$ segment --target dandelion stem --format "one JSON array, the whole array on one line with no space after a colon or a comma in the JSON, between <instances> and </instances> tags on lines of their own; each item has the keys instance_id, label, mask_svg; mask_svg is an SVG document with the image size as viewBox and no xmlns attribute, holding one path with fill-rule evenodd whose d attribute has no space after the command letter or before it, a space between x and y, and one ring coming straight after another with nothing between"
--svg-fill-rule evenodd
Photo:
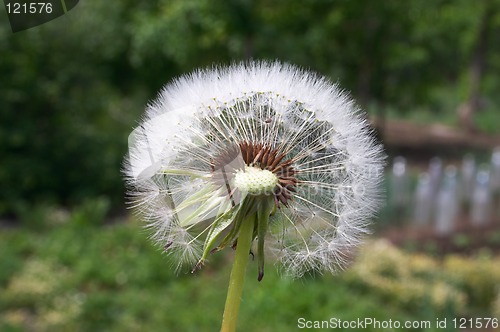
<instances>
[{"instance_id":1,"label":"dandelion stem","mask_svg":"<svg viewBox=\"0 0 500 332\"><path fill-rule=\"evenodd\" d=\"M229 284L223 317L221 332L231 332L235 331L243 288L245 273L250 251L253 235L254 226L256 217L256 213L250 213L242 223L239 234L236 250L235 258L232 269Z\"/></svg>"}]
</instances>

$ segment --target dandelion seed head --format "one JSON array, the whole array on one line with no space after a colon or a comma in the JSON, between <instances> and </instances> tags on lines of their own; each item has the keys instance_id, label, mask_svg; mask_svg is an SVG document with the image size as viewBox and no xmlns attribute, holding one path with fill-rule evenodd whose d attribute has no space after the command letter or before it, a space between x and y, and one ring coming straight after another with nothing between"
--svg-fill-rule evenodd
<instances>
[{"instance_id":1,"label":"dandelion seed head","mask_svg":"<svg viewBox=\"0 0 500 332\"><path fill-rule=\"evenodd\" d=\"M266 253L281 263L287 274L299 276L310 270L335 271L347 264L352 251L368 231L368 225L380 202L379 191L384 159L381 146L375 143L368 125L355 104L345 92L325 78L293 66L279 63L253 62L197 71L179 78L164 87L156 99L148 104L143 120L129 137L129 154L124 167L131 203L153 232L152 238L163 247L168 245L167 251L179 255L179 265L205 260L209 248L218 249L237 238L237 226L233 219L253 209L246 206L252 196L271 201L274 207L270 213L265 235ZM233 235L230 241L223 238L228 233Z\"/></svg>"}]
</instances>

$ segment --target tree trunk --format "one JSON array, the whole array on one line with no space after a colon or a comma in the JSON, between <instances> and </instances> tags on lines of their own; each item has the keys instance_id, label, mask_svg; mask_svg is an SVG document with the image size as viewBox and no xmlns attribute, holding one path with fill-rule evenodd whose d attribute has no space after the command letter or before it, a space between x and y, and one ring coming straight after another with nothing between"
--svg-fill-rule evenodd
<instances>
[{"instance_id":1,"label":"tree trunk","mask_svg":"<svg viewBox=\"0 0 500 332\"><path fill-rule=\"evenodd\" d=\"M493 11L489 1L482 14L481 21L476 40L476 44L474 48L472 57L469 66L469 86L468 95L466 101L458 107L457 111L461 127L468 132L476 132L477 130L474 124L474 115L480 108L480 90L481 82L486 66L486 61L488 41L488 37L490 29L490 23L493 16Z\"/></svg>"}]
</instances>

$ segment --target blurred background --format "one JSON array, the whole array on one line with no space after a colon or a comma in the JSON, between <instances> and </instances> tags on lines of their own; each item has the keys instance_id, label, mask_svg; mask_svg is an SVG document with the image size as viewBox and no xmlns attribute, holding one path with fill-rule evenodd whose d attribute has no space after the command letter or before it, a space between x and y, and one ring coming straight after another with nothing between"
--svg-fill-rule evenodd
<instances>
[{"instance_id":1,"label":"blurred background","mask_svg":"<svg viewBox=\"0 0 500 332\"><path fill-rule=\"evenodd\" d=\"M0 12L0 331L215 331L220 325L232 253L220 253L200 273L175 275L167 256L150 244L140 222L132 218L124 202L125 191L120 171L129 133L136 126L147 102L172 78L199 67L253 58L285 61L322 73L348 90L366 112L388 155L385 186L386 201L373 226L374 231L351 268L337 276L318 275L296 280L281 279L270 263L263 282L257 283L253 268L249 268L239 324L240 331L294 331L300 316L310 320L373 318L384 320L432 321L432 329L416 328L412 331L435 331L436 318L448 320L447 330L455 331L452 318L500 318L500 0L371 1L283 1L219 0L113 1L86 0L59 19L13 34L3 5ZM464 327L475 330L471 319Z\"/></svg>"}]
</instances>

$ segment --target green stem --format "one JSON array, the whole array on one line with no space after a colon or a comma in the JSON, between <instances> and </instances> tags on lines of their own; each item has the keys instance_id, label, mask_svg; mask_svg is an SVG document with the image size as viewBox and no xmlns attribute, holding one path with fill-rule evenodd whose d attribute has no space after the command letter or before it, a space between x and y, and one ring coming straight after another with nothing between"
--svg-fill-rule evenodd
<instances>
[{"instance_id":1,"label":"green stem","mask_svg":"<svg viewBox=\"0 0 500 332\"><path fill-rule=\"evenodd\" d=\"M255 213L250 213L242 223L238 237L235 258L232 269L230 279L223 317L221 332L234 332L236 328L237 319L240 305L243 288L245 273L250 251L253 235L254 225L256 217Z\"/></svg>"}]
</instances>

